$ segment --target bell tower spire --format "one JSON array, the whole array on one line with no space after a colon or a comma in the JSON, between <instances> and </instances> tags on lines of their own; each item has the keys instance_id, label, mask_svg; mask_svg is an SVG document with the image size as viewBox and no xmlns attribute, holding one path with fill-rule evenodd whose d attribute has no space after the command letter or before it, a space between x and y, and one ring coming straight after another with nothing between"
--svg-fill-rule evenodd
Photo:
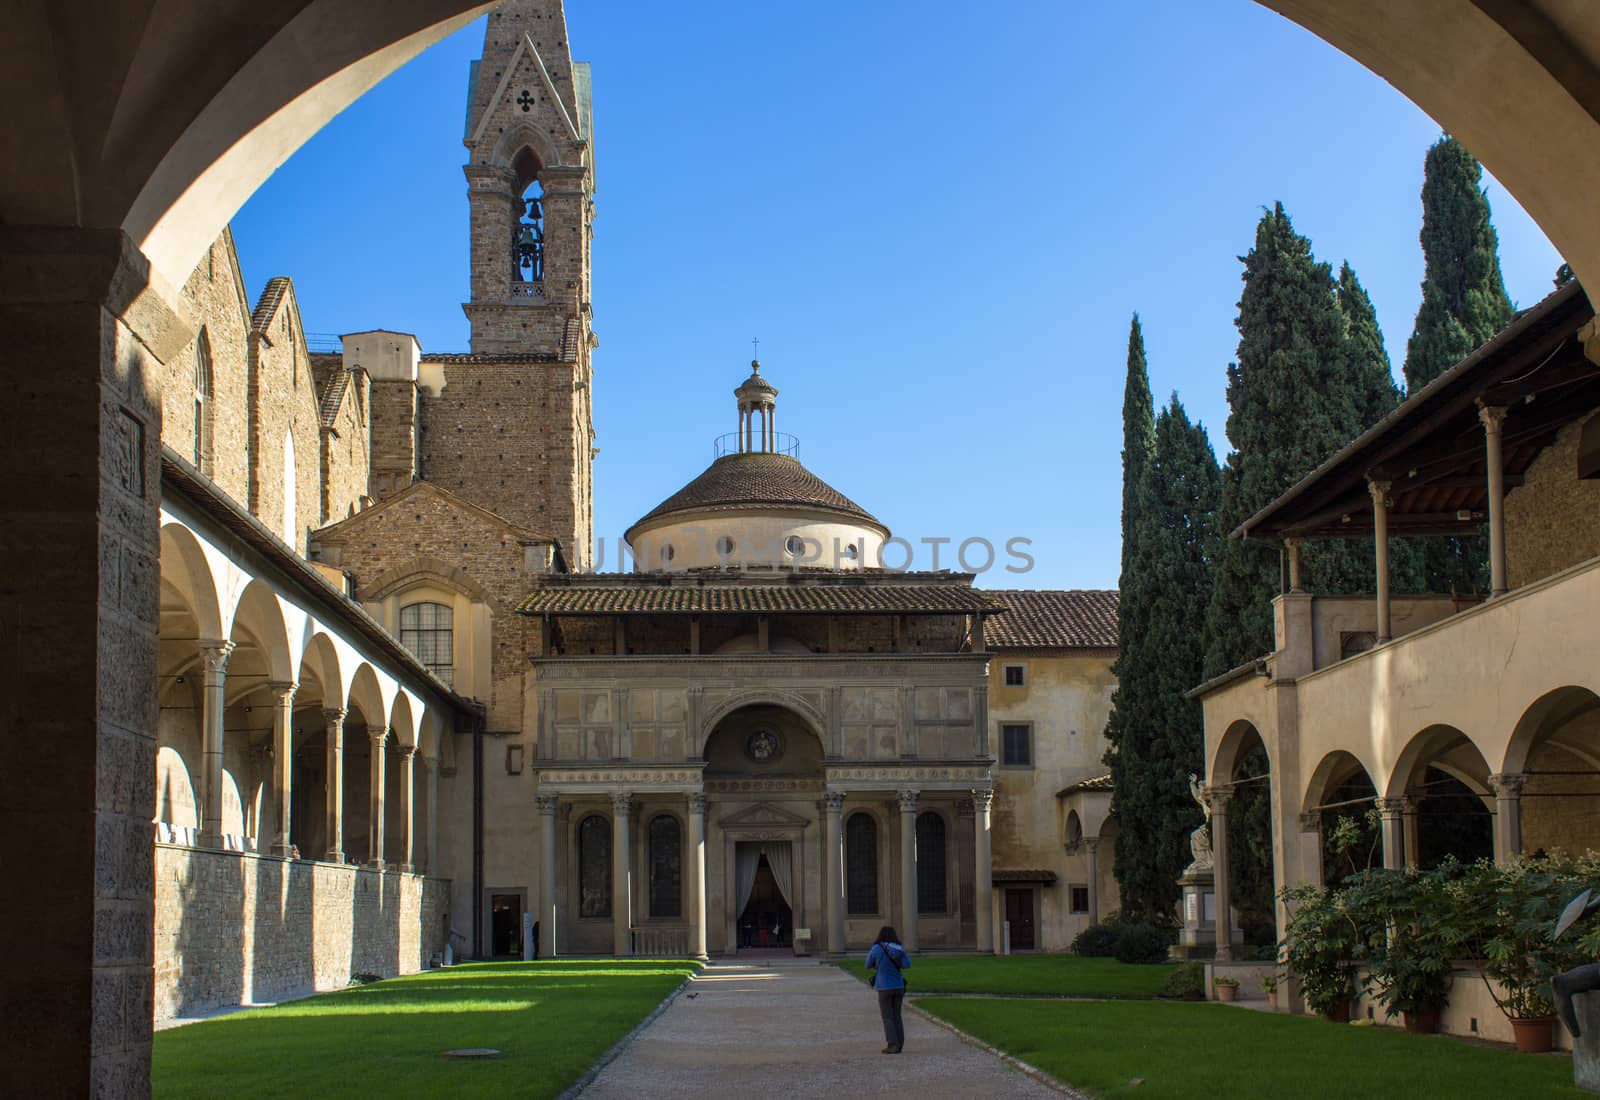
<instances>
[{"instance_id":1,"label":"bell tower spire","mask_svg":"<svg viewBox=\"0 0 1600 1100\"><path fill-rule=\"evenodd\" d=\"M589 343L590 247L594 202L590 66L571 60L561 0L510 0L489 15L482 56L471 68L465 145L470 153L466 173L471 214L471 300L463 306L471 325L471 349L476 353L574 356Z\"/></svg>"}]
</instances>

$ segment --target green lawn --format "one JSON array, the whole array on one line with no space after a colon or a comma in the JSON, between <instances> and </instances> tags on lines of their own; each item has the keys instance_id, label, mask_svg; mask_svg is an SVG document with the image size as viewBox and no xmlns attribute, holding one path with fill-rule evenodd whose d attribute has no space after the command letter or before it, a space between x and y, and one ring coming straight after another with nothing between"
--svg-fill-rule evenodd
<instances>
[{"instance_id":1,"label":"green lawn","mask_svg":"<svg viewBox=\"0 0 1600 1100\"><path fill-rule=\"evenodd\" d=\"M978 993L1023 994L1107 998L1149 998L1157 995L1174 964L1127 965L1111 958L1093 958L1067 954L973 957L916 956L906 976L910 993ZM839 964L848 971L864 979L868 974L859 958Z\"/></svg>"},{"instance_id":2,"label":"green lawn","mask_svg":"<svg viewBox=\"0 0 1600 1100\"><path fill-rule=\"evenodd\" d=\"M526 1097L556 1097L697 968L684 961L559 961L550 962L460 965L269 1007L156 1033L152 1058L153 1092L158 1098L341 1097L452 1097L467 1094ZM503 1052L497 1061L469 1062L446 1060L439 1052L461 1047L495 1047Z\"/></svg>"},{"instance_id":3,"label":"green lawn","mask_svg":"<svg viewBox=\"0 0 1600 1100\"><path fill-rule=\"evenodd\" d=\"M922 998L917 1005L1097 1098L1290 1097L1300 1100L1434 1096L1462 1100L1582 1095L1573 1086L1570 1058L1560 1055L1522 1055L1439 1036L1413 1036L1396 1029L1331 1024L1319 1019L1265 1013L1212 1004L1172 1002L1057 1002Z\"/></svg>"}]
</instances>

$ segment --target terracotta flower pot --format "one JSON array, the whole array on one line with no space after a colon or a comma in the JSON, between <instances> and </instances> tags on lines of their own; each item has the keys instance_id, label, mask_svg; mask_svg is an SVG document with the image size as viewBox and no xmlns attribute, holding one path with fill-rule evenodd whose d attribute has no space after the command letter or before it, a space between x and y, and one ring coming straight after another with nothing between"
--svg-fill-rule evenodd
<instances>
[{"instance_id":1,"label":"terracotta flower pot","mask_svg":"<svg viewBox=\"0 0 1600 1100\"><path fill-rule=\"evenodd\" d=\"M1514 1034L1516 1050L1520 1053L1537 1053L1548 1052L1553 1049L1553 1017L1544 1017L1531 1019L1518 1019L1514 1018L1510 1020Z\"/></svg>"},{"instance_id":2,"label":"terracotta flower pot","mask_svg":"<svg viewBox=\"0 0 1600 1100\"><path fill-rule=\"evenodd\" d=\"M1231 1002L1235 1001L1238 991L1238 987L1234 985L1219 985L1214 986L1216 992L1217 1000L1223 1002Z\"/></svg>"},{"instance_id":3,"label":"terracotta flower pot","mask_svg":"<svg viewBox=\"0 0 1600 1100\"><path fill-rule=\"evenodd\" d=\"M1439 1011L1435 1009L1427 1009L1414 1012L1405 1012L1404 1017L1404 1027L1406 1031L1415 1034L1432 1034L1437 1032L1439 1023Z\"/></svg>"}]
</instances>

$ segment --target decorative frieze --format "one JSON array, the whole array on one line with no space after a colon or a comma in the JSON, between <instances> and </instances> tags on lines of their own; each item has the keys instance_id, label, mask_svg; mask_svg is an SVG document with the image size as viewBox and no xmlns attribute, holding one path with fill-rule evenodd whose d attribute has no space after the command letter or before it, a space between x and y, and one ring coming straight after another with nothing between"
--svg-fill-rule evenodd
<instances>
[{"instance_id":1,"label":"decorative frieze","mask_svg":"<svg viewBox=\"0 0 1600 1100\"><path fill-rule=\"evenodd\" d=\"M765 793L808 792L820 790L823 785L821 779L721 779L704 782L704 790L711 794Z\"/></svg>"},{"instance_id":2,"label":"decorative frieze","mask_svg":"<svg viewBox=\"0 0 1600 1100\"><path fill-rule=\"evenodd\" d=\"M883 766L831 766L826 769L826 778L829 783L878 783L895 786L911 781L966 783L989 783L991 770L985 766L945 766L887 765Z\"/></svg>"}]
</instances>

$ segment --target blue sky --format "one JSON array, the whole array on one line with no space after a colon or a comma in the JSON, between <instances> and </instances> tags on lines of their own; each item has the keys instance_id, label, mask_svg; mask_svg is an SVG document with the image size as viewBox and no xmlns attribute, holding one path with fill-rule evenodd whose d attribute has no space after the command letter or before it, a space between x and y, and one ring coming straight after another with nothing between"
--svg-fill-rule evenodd
<instances>
[{"instance_id":1,"label":"blue sky","mask_svg":"<svg viewBox=\"0 0 1600 1100\"><path fill-rule=\"evenodd\" d=\"M596 333L596 521L611 563L621 531L710 462L712 438L736 427L733 397L758 335L765 374L780 388L778 426L801 437L801 460L908 540L1029 537L1036 565L1027 575L985 574L989 587L1111 587L1118 579L1121 399L1129 314L1141 312L1158 403L1175 389L1226 455L1224 369L1234 354L1240 270L1262 208L1280 199L1323 261L1350 260L1373 297L1397 375L1420 295L1419 201L1423 155L1440 128L1385 83L1307 32L1247 0L1147 0L1109 6L1049 0L978 6L945 0L815 0L807 4L569 0L567 20L576 58L594 64L598 188L593 291ZM308 332L335 333L382 327L415 332L426 351L466 350L467 224L462 136L467 68L483 42L480 21L428 51L335 119L260 189L233 222L250 293L280 273L294 277ZM1560 257L1501 186L1486 176L1509 294L1524 307L1548 293Z\"/></svg>"}]
</instances>

